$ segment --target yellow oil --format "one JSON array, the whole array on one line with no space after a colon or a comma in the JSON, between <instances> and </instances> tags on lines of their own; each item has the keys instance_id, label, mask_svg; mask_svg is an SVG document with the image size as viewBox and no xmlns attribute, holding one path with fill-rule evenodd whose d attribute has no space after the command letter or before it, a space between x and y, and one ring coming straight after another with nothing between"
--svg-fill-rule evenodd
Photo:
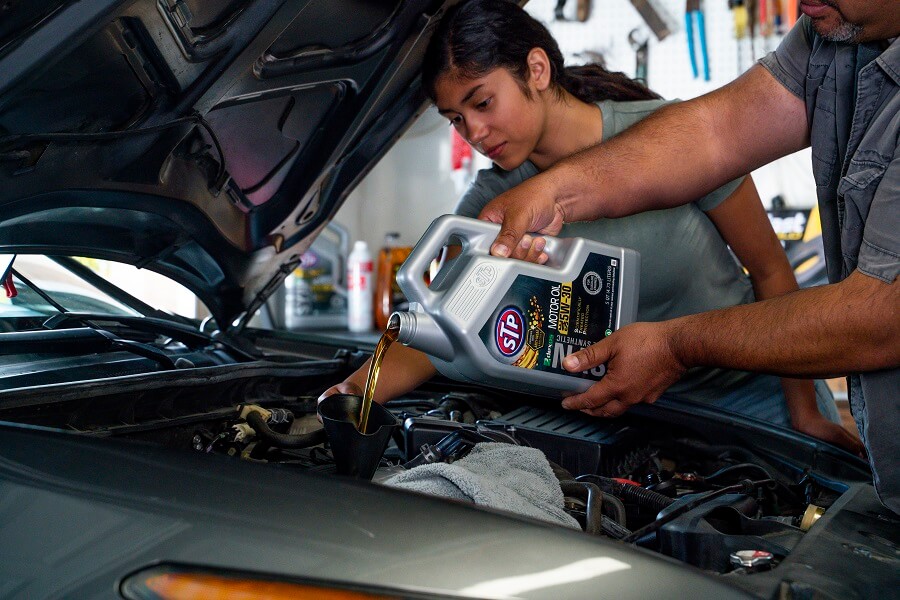
<instances>
[{"instance_id":1,"label":"yellow oil","mask_svg":"<svg viewBox=\"0 0 900 600\"><path fill-rule=\"evenodd\" d=\"M374 352L367 375L359 421L358 432L365 434L367 431L367 426L370 412L381 367L385 354L391 343L397 340L399 332L399 324L395 320L390 322L387 328L378 343Z\"/></svg>"}]
</instances>

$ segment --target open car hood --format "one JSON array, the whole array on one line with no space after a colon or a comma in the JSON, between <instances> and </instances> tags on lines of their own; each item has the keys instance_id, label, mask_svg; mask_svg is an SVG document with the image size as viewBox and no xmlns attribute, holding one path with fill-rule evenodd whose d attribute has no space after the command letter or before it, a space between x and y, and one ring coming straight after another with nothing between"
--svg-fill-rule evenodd
<instances>
[{"instance_id":1,"label":"open car hood","mask_svg":"<svg viewBox=\"0 0 900 600\"><path fill-rule=\"evenodd\" d=\"M207 305L222 328L253 309L278 285L353 188L426 106L418 81L422 58L433 26L453 0L52 0L11 3L0 20L0 251L93 257L125 262L162 273L191 289Z\"/></svg>"}]
</instances>

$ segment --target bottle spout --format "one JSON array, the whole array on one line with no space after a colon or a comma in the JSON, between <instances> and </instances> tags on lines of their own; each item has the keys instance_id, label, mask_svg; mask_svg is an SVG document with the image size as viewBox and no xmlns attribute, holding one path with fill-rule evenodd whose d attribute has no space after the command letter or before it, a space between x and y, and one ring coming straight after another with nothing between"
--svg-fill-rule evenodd
<instances>
[{"instance_id":1,"label":"bottle spout","mask_svg":"<svg viewBox=\"0 0 900 600\"><path fill-rule=\"evenodd\" d=\"M454 350L451 342L428 314L419 312L399 311L392 314L389 320L389 328L395 326L399 328L397 340L402 344L421 351L429 355L444 361L452 361L454 356Z\"/></svg>"}]
</instances>

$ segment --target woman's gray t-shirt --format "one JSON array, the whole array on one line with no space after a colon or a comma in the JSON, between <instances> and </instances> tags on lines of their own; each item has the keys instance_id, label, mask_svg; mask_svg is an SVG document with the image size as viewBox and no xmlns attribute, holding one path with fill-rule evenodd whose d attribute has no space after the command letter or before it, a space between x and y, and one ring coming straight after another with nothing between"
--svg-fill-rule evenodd
<instances>
[{"instance_id":1,"label":"woman's gray t-shirt","mask_svg":"<svg viewBox=\"0 0 900 600\"><path fill-rule=\"evenodd\" d=\"M658 321L755 301L751 283L705 212L714 208L734 192L741 180L736 180L689 204L674 208L647 212L622 218L564 224L559 237L582 237L637 250L641 255L638 319L642 321ZM491 199L538 173L537 167L529 161L509 172L497 166L479 171L476 179L459 202L455 213L475 218ZM694 369L668 391L698 402L708 402L725 392L750 382L753 377L750 373L717 369ZM602 113L604 142L669 102L657 100L630 102L605 101L598 103Z\"/></svg>"}]
</instances>

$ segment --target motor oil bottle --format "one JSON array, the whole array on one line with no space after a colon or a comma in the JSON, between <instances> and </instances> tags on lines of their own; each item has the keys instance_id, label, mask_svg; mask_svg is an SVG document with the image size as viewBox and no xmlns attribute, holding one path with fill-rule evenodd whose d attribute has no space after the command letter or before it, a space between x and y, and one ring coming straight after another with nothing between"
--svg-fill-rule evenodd
<instances>
[{"instance_id":1,"label":"motor oil bottle","mask_svg":"<svg viewBox=\"0 0 900 600\"><path fill-rule=\"evenodd\" d=\"M396 281L396 273L411 252L412 248L407 246L402 246L399 242L400 234L395 232L388 232L385 237L384 245L379 252L377 264L377 272L375 288L374 313L375 326L379 331L387 328L389 316L395 311L401 309L400 305L405 303L405 299Z\"/></svg>"},{"instance_id":2,"label":"motor oil bottle","mask_svg":"<svg viewBox=\"0 0 900 600\"><path fill-rule=\"evenodd\" d=\"M562 368L563 357L600 340L635 319L637 310L640 256L636 251L579 238L545 238L549 261L543 265L489 255L489 250L500 229L495 223L446 214L433 222L398 272L396 280L410 302L410 311L393 313L390 323L399 327L397 341L426 353L438 371L450 378L532 394L560 396L567 392L583 392L605 374L605 365L575 375ZM449 240L461 244L460 254L443 266L428 286L423 277L432 259Z\"/></svg>"},{"instance_id":3,"label":"motor oil bottle","mask_svg":"<svg viewBox=\"0 0 900 600\"><path fill-rule=\"evenodd\" d=\"M301 255L300 263L291 274L284 279L284 326L290 330L339 327L347 323L346 263L349 252L349 234L345 228L333 220L325 226L307 251Z\"/></svg>"}]
</instances>

